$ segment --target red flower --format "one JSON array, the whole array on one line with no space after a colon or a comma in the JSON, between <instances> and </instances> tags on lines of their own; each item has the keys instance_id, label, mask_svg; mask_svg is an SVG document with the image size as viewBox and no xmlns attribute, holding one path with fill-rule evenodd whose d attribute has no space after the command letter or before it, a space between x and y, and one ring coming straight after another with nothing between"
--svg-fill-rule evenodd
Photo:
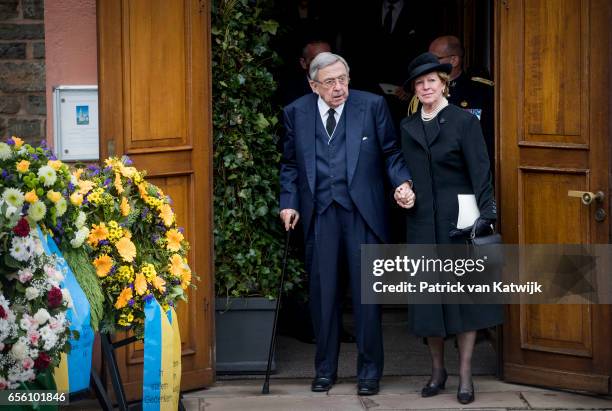
<instances>
[{"instance_id":1,"label":"red flower","mask_svg":"<svg viewBox=\"0 0 612 411\"><path fill-rule=\"evenodd\" d=\"M30 226L28 222L25 218L22 217L18 222L16 226L13 229L13 231L17 236L22 237L26 237L29 235L30 231Z\"/></svg>"},{"instance_id":2,"label":"red flower","mask_svg":"<svg viewBox=\"0 0 612 411\"><path fill-rule=\"evenodd\" d=\"M40 352L38 358L34 361L34 365L35 369L39 370L43 370L47 368L49 365L51 360L48 354L44 352Z\"/></svg>"},{"instance_id":3,"label":"red flower","mask_svg":"<svg viewBox=\"0 0 612 411\"><path fill-rule=\"evenodd\" d=\"M5 319L7 318L7 314L5 310L4 311L4 307L0 305L0 318Z\"/></svg>"},{"instance_id":4,"label":"red flower","mask_svg":"<svg viewBox=\"0 0 612 411\"><path fill-rule=\"evenodd\" d=\"M47 297L49 308L56 308L60 306L62 304L63 298L61 290L57 287L54 287L48 292Z\"/></svg>"}]
</instances>

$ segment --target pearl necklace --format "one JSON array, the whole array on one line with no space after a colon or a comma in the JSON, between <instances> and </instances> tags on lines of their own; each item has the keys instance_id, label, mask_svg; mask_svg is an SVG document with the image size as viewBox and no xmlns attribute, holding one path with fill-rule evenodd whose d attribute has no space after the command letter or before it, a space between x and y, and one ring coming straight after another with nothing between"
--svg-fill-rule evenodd
<instances>
[{"instance_id":1,"label":"pearl necklace","mask_svg":"<svg viewBox=\"0 0 612 411\"><path fill-rule=\"evenodd\" d=\"M431 112L427 113L425 112L424 107L424 105L421 109L421 119L426 122L431 120L437 116L437 114L449 104L447 99L443 96L442 99L438 105Z\"/></svg>"}]
</instances>

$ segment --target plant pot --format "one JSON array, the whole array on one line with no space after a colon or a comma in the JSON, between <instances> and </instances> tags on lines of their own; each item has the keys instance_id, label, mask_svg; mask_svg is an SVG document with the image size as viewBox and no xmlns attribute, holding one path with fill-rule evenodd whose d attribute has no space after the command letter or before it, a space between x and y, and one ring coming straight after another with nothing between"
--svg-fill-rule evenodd
<instances>
[{"instance_id":1,"label":"plant pot","mask_svg":"<svg viewBox=\"0 0 612 411\"><path fill-rule=\"evenodd\" d=\"M253 297L251 298L216 298L215 307L216 351L216 373L221 374L256 374L265 373L266 369L276 304L276 300L269 300L265 298ZM272 371L276 370L274 356L271 366Z\"/></svg>"}]
</instances>

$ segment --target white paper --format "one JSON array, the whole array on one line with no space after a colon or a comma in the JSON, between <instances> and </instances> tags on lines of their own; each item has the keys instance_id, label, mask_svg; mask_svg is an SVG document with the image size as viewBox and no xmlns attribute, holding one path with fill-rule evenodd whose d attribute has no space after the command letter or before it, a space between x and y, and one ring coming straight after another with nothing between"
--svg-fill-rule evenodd
<instances>
[{"instance_id":1,"label":"white paper","mask_svg":"<svg viewBox=\"0 0 612 411\"><path fill-rule=\"evenodd\" d=\"M393 95L400 86L387 83L379 83L379 85L385 94L389 94Z\"/></svg>"},{"instance_id":2,"label":"white paper","mask_svg":"<svg viewBox=\"0 0 612 411\"><path fill-rule=\"evenodd\" d=\"M458 194L458 207L459 209L457 223L457 228L461 229L472 226L476 220L480 215L477 203L476 202L475 195L471 194Z\"/></svg>"}]
</instances>

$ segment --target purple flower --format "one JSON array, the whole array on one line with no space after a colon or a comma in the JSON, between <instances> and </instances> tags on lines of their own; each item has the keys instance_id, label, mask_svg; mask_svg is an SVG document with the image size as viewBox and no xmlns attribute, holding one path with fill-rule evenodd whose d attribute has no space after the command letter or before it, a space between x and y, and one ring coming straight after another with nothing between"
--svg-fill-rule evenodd
<instances>
[{"instance_id":1,"label":"purple flower","mask_svg":"<svg viewBox=\"0 0 612 411\"><path fill-rule=\"evenodd\" d=\"M106 167L102 170L106 173L110 172L112 169L111 165Z\"/></svg>"},{"instance_id":2,"label":"purple flower","mask_svg":"<svg viewBox=\"0 0 612 411\"><path fill-rule=\"evenodd\" d=\"M125 159L124 163L126 164L124 165L132 165L133 163L133 162L130 158L126 156Z\"/></svg>"},{"instance_id":3,"label":"purple flower","mask_svg":"<svg viewBox=\"0 0 612 411\"><path fill-rule=\"evenodd\" d=\"M151 237L151 241L152 239L155 244L159 239L159 235L155 234L154 233Z\"/></svg>"},{"instance_id":4,"label":"purple flower","mask_svg":"<svg viewBox=\"0 0 612 411\"><path fill-rule=\"evenodd\" d=\"M2 177L6 179L7 177L8 179L9 172L8 174L7 170L3 170L2 173Z\"/></svg>"},{"instance_id":5,"label":"purple flower","mask_svg":"<svg viewBox=\"0 0 612 411\"><path fill-rule=\"evenodd\" d=\"M103 185L106 186L110 185L111 184L111 180L112 179L108 178L104 181Z\"/></svg>"},{"instance_id":6,"label":"purple flower","mask_svg":"<svg viewBox=\"0 0 612 411\"><path fill-rule=\"evenodd\" d=\"M34 154L32 154L31 157L35 160L39 160L39 159L38 155Z\"/></svg>"},{"instance_id":7,"label":"purple flower","mask_svg":"<svg viewBox=\"0 0 612 411\"><path fill-rule=\"evenodd\" d=\"M178 230L181 234L184 234L184 229L183 227L179 227Z\"/></svg>"},{"instance_id":8,"label":"purple flower","mask_svg":"<svg viewBox=\"0 0 612 411\"><path fill-rule=\"evenodd\" d=\"M174 307L174 302L172 301L170 301L168 302L169 306Z\"/></svg>"},{"instance_id":9,"label":"purple flower","mask_svg":"<svg viewBox=\"0 0 612 411\"><path fill-rule=\"evenodd\" d=\"M10 145L14 145L15 143L12 138L8 138L7 140L7 144Z\"/></svg>"},{"instance_id":10,"label":"purple flower","mask_svg":"<svg viewBox=\"0 0 612 411\"><path fill-rule=\"evenodd\" d=\"M144 207L141 213L141 217L144 219L148 214L149 210L147 207Z\"/></svg>"},{"instance_id":11,"label":"purple flower","mask_svg":"<svg viewBox=\"0 0 612 411\"><path fill-rule=\"evenodd\" d=\"M149 302L150 301L154 298L153 294L147 294L147 295L143 297L143 301L145 302Z\"/></svg>"},{"instance_id":12,"label":"purple flower","mask_svg":"<svg viewBox=\"0 0 612 411\"><path fill-rule=\"evenodd\" d=\"M101 246L109 245L111 243L107 240L102 240L97 243Z\"/></svg>"},{"instance_id":13,"label":"purple flower","mask_svg":"<svg viewBox=\"0 0 612 411\"><path fill-rule=\"evenodd\" d=\"M128 304L130 307L134 307L133 306L135 302L134 299L130 299L128 302Z\"/></svg>"},{"instance_id":14,"label":"purple flower","mask_svg":"<svg viewBox=\"0 0 612 411\"><path fill-rule=\"evenodd\" d=\"M69 192L75 191L74 190L75 186L71 183L73 182L69 182L67 187Z\"/></svg>"},{"instance_id":15,"label":"purple flower","mask_svg":"<svg viewBox=\"0 0 612 411\"><path fill-rule=\"evenodd\" d=\"M166 196L166 200L169 205L173 205L173 202L170 196Z\"/></svg>"},{"instance_id":16,"label":"purple flower","mask_svg":"<svg viewBox=\"0 0 612 411\"><path fill-rule=\"evenodd\" d=\"M53 161L57 160L57 158L54 153L51 152L49 156L50 160L54 160Z\"/></svg>"},{"instance_id":17,"label":"purple flower","mask_svg":"<svg viewBox=\"0 0 612 411\"><path fill-rule=\"evenodd\" d=\"M44 139L42 139L39 144L40 147L45 148L46 146L46 140Z\"/></svg>"}]
</instances>

